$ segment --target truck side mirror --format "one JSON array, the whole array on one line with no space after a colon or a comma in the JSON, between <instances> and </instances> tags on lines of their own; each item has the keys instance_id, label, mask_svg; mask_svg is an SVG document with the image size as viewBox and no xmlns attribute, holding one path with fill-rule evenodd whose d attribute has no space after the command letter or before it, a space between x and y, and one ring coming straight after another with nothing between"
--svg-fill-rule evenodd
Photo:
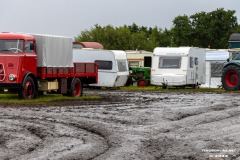
<instances>
[{"instance_id":1,"label":"truck side mirror","mask_svg":"<svg viewBox=\"0 0 240 160\"><path fill-rule=\"evenodd\" d=\"M34 43L30 43L30 50L34 50Z\"/></svg>"},{"instance_id":2,"label":"truck side mirror","mask_svg":"<svg viewBox=\"0 0 240 160\"><path fill-rule=\"evenodd\" d=\"M228 63L230 61L228 57L227 60Z\"/></svg>"}]
</instances>

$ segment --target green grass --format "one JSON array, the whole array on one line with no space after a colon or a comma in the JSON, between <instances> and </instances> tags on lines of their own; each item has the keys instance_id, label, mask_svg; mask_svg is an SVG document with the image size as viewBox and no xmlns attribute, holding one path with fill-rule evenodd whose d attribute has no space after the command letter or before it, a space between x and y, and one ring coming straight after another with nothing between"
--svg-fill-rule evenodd
<instances>
[{"instance_id":1,"label":"green grass","mask_svg":"<svg viewBox=\"0 0 240 160\"><path fill-rule=\"evenodd\" d=\"M161 87L150 86L146 87L128 86L130 87L123 86L125 87L120 87L120 90L125 91L154 91L169 92L169 91L174 92L227 92L227 91L223 89L213 88L203 88L193 89L190 87L182 88L170 87L166 89L162 89ZM236 92L238 91L233 91Z\"/></svg>"},{"instance_id":2,"label":"green grass","mask_svg":"<svg viewBox=\"0 0 240 160\"><path fill-rule=\"evenodd\" d=\"M84 95L84 93L82 97L73 97L63 96L60 94L52 94L44 95L40 96L35 99L27 100L29 99L23 100L25 99L19 99L17 94L0 94L0 106L18 106L22 105L23 106L49 106L53 105L56 106L69 105L73 105L79 103L81 103L81 101L90 101L99 100L103 98L102 96L98 95L98 92L101 92L101 90L96 90L96 94L94 95ZM128 86L130 87L125 86L114 90L117 92L118 91L149 91L170 92L197 92L209 92L218 93L231 92L235 92L240 93L240 90L234 91L227 91L223 89L211 88L204 88L192 89L191 87L181 88L170 87L166 89L162 89L161 87L150 86L146 87Z\"/></svg>"},{"instance_id":3,"label":"green grass","mask_svg":"<svg viewBox=\"0 0 240 160\"><path fill-rule=\"evenodd\" d=\"M84 95L81 97L73 97L63 96L59 94L52 94L39 96L35 99L19 99L17 94L0 94L0 104L5 105L15 106L16 105L37 105L61 105L62 102L69 102L85 100L95 100L100 99L103 97L96 95Z\"/></svg>"}]
</instances>

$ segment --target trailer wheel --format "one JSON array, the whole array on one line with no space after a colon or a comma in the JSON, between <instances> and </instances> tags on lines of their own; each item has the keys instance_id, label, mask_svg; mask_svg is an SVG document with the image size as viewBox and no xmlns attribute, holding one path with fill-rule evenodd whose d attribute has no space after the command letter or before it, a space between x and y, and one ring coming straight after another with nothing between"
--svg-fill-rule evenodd
<instances>
[{"instance_id":1,"label":"trailer wheel","mask_svg":"<svg viewBox=\"0 0 240 160\"><path fill-rule=\"evenodd\" d=\"M143 78L142 78L138 80L137 83L138 87L146 87L147 85L147 81Z\"/></svg>"},{"instance_id":2,"label":"trailer wheel","mask_svg":"<svg viewBox=\"0 0 240 160\"><path fill-rule=\"evenodd\" d=\"M82 84L80 79L78 78L74 78L71 84L70 94L69 95L73 97L77 97L82 96Z\"/></svg>"},{"instance_id":3,"label":"trailer wheel","mask_svg":"<svg viewBox=\"0 0 240 160\"><path fill-rule=\"evenodd\" d=\"M240 67L231 65L223 69L222 80L222 85L225 90L235 90L239 89L240 85L240 71L239 73Z\"/></svg>"},{"instance_id":4,"label":"trailer wheel","mask_svg":"<svg viewBox=\"0 0 240 160\"><path fill-rule=\"evenodd\" d=\"M19 94L19 98L24 99L31 99L36 98L37 92L37 90L34 82L32 78L33 77L28 76L24 81L22 85L23 86L19 91L18 96Z\"/></svg>"}]
</instances>

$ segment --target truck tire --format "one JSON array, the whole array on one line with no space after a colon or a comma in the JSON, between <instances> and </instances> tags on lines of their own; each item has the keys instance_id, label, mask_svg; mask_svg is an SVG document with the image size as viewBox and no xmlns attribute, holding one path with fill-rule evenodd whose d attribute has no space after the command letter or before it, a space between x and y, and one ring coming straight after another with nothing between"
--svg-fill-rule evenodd
<instances>
[{"instance_id":1,"label":"truck tire","mask_svg":"<svg viewBox=\"0 0 240 160\"><path fill-rule=\"evenodd\" d=\"M138 80L137 83L138 87L146 87L148 85L146 80L143 78L142 78Z\"/></svg>"},{"instance_id":2,"label":"truck tire","mask_svg":"<svg viewBox=\"0 0 240 160\"><path fill-rule=\"evenodd\" d=\"M70 92L69 96L76 97L82 96L82 84L80 79L79 78L75 78L72 80Z\"/></svg>"},{"instance_id":3,"label":"truck tire","mask_svg":"<svg viewBox=\"0 0 240 160\"><path fill-rule=\"evenodd\" d=\"M32 77L28 76L24 81L22 85L22 88L20 89L18 94L20 99L32 99L36 98L37 94L37 89L34 82Z\"/></svg>"},{"instance_id":4,"label":"truck tire","mask_svg":"<svg viewBox=\"0 0 240 160\"><path fill-rule=\"evenodd\" d=\"M222 85L225 90L230 90L228 91L234 90L238 90L240 86L240 67L234 65L230 65L223 69L222 80Z\"/></svg>"}]
</instances>

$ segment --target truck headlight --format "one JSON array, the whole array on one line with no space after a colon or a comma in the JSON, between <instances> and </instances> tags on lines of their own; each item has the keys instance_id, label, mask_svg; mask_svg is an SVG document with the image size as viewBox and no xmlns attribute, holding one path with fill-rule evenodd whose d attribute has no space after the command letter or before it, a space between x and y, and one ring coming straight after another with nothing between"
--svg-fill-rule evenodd
<instances>
[{"instance_id":1,"label":"truck headlight","mask_svg":"<svg viewBox=\"0 0 240 160\"><path fill-rule=\"evenodd\" d=\"M14 81L16 78L17 77L13 74L10 74L8 77L9 81Z\"/></svg>"}]
</instances>

